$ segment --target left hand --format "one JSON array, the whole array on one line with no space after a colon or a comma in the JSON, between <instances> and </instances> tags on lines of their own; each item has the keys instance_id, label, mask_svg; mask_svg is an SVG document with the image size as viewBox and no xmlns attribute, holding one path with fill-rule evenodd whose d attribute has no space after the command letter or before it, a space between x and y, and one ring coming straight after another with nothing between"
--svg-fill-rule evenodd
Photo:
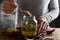
<instances>
[{"instance_id":1,"label":"left hand","mask_svg":"<svg viewBox=\"0 0 60 40\"><path fill-rule=\"evenodd\" d=\"M39 24L38 29L38 33L43 32L47 29L48 25L48 23L41 18L37 18L38 24Z\"/></svg>"},{"instance_id":2,"label":"left hand","mask_svg":"<svg viewBox=\"0 0 60 40\"><path fill-rule=\"evenodd\" d=\"M18 6L18 4L13 0L5 0L2 2L2 6L5 13L10 13L8 14L15 12L17 10Z\"/></svg>"}]
</instances>

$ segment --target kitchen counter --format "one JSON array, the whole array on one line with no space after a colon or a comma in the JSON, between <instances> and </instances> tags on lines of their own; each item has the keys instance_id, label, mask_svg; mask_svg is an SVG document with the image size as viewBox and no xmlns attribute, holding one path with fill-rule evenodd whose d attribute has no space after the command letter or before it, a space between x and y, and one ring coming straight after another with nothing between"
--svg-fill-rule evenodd
<instances>
[{"instance_id":1,"label":"kitchen counter","mask_svg":"<svg viewBox=\"0 0 60 40\"><path fill-rule=\"evenodd\" d=\"M54 31L51 35L47 35L47 37L50 37L55 39L56 40L60 40L60 28L54 28L56 29L55 32ZM0 34L0 40L21 40L19 38L15 37L7 37L3 35ZM1 31L0 30L0 32L1 32Z\"/></svg>"}]
</instances>

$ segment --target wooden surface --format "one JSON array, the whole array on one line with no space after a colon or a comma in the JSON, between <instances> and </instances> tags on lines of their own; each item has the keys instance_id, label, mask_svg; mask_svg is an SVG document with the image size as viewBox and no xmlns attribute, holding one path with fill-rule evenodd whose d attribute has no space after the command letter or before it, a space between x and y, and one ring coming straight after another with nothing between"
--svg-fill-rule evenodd
<instances>
[{"instance_id":1,"label":"wooden surface","mask_svg":"<svg viewBox=\"0 0 60 40\"><path fill-rule=\"evenodd\" d=\"M49 37L54 38L54 40L60 40L60 28L54 28L56 29L55 32L54 32L50 35L46 36Z\"/></svg>"},{"instance_id":2,"label":"wooden surface","mask_svg":"<svg viewBox=\"0 0 60 40\"><path fill-rule=\"evenodd\" d=\"M55 38L53 39L56 40L60 40L60 28L54 28L56 29L55 32L54 31L51 35L47 35L47 37ZM14 37L9 38L5 36L0 34L0 40L18 40L20 39L15 37L13 38Z\"/></svg>"}]
</instances>

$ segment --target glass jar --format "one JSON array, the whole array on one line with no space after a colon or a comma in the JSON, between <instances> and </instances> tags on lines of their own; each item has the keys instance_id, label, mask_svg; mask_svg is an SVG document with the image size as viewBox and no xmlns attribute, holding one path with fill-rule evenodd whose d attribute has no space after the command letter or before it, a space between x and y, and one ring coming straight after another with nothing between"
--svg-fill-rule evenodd
<instances>
[{"instance_id":1,"label":"glass jar","mask_svg":"<svg viewBox=\"0 0 60 40\"><path fill-rule=\"evenodd\" d=\"M37 22L35 18L35 16L28 16L24 15L23 17L23 21L21 23L21 32L23 36L28 38L32 38L37 35Z\"/></svg>"}]
</instances>

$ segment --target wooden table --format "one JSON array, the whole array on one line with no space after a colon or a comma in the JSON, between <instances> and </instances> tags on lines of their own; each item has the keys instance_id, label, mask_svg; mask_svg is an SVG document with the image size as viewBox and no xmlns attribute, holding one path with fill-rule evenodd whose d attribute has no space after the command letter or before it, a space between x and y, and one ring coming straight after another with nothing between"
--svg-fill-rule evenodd
<instances>
[{"instance_id":1,"label":"wooden table","mask_svg":"<svg viewBox=\"0 0 60 40\"><path fill-rule=\"evenodd\" d=\"M56 29L55 32L54 31L51 35L47 35L47 37L50 37L55 39L56 40L60 40L60 28L54 28ZM20 39L15 37L13 38L14 37L9 38L0 34L0 40L18 40Z\"/></svg>"},{"instance_id":2,"label":"wooden table","mask_svg":"<svg viewBox=\"0 0 60 40\"><path fill-rule=\"evenodd\" d=\"M54 32L50 35L46 36L49 37L54 38L54 40L60 40L60 28L54 28L56 29L55 32Z\"/></svg>"}]
</instances>

